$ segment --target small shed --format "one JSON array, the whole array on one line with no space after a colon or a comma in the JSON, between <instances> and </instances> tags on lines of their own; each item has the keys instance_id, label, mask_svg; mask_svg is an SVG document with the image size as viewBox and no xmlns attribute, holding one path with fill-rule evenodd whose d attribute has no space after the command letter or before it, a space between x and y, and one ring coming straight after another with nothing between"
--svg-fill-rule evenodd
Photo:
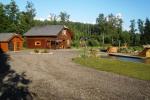
<instances>
[{"instance_id":1,"label":"small shed","mask_svg":"<svg viewBox=\"0 0 150 100\"><path fill-rule=\"evenodd\" d=\"M14 33L0 33L0 47L4 52L11 51L17 51L21 50L21 49L23 45L23 40L21 35Z\"/></svg>"}]
</instances>

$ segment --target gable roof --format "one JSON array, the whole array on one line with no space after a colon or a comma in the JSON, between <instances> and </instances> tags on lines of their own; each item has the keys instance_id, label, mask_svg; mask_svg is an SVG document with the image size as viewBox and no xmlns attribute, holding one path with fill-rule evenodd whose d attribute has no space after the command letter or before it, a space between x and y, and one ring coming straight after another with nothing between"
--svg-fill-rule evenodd
<instances>
[{"instance_id":1,"label":"gable roof","mask_svg":"<svg viewBox=\"0 0 150 100\"><path fill-rule=\"evenodd\" d=\"M57 36L60 32L61 31L65 28L67 28L63 25L48 25L44 26L37 26L32 28L27 32L23 35L25 36Z\"/></svg>"},{"instance_id":2,"label":"gable roof","mask_svg":"<svg viewBox=\"0 0 150 100\"><path fill-rule=\"evenodd\" d=\"M0 42L8 41L17 34L13 33L0 33Z\"/></svg>"}]
</instances>

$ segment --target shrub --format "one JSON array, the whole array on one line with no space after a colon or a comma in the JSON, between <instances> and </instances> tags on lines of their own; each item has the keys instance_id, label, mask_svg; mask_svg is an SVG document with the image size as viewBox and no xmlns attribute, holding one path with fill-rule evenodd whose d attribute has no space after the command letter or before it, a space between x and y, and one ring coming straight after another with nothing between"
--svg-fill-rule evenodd
<instances>
[{"instance_id":1,"label":"shrub","mask_svg":"<svg viewBox=\"0 0 150 100\"><path fill-rule=\"evenodd\" d=\"M98 51L96 49L92 49L91 47L90 52L90 56L93 57L97 57L97 55Z\"/></svg>"},{"instance_id":2,"label":"shrub","mask_svg":"<svg viewBox=\"0 0 150 100\"><path fill-rule=\"evenodd\" d=\"M99 46L99 44L98 40L90 39L92 40L88 40L88 45L94 47L95 46Z\"/></svg>"},{"instance_id":3,"label":"shrub","mask_svg":"<svg viewBox=\"0 0 150 100\"><path fill-rule=\"evenodd\" d=\"M119 51L121 53L128 53L129 52L127 48L120 48Z\"/></svg>"},{"instance_id":4,"label":"shrub","mask_svg":"<svg viewBox=\"0 0 150 100\"><path fill-rule=\"evenodd\" d=\"M39 53L39 50L38 49L34 49L35 54L36 53Z\"/></svg>"},{"instance_id":5,"label":"shrub","mask_svg":"<svg viewBox=\"0 0 150 100\"><path fill-rule=\"evenodd\" d=\"M133 47L134 51L142 51L143 49L143 48L139 46L135 46Z\"/></svg>"},{"instance_id":6,"label":"shrub","mask_svg":"<svg viewBox=\"0 0 150 100\"><path fill-rule=\"evenodd\" d=\"M79 47L80 44L78 40L74 40L72 43L72 46L75 47Z\"/></svg>"},{"instance_id":7,"label":"shrub","mask_svg":"<svg viewBox=\"0 0 150 100\"><path fill-rule=\"evenodd\" d=\"M143 49L143 48L139 46L136 46L128 48L132 51L142 51Z\"/></svg>"},{"instance_id":8,"label":"shrub","mask_svg":"<svg viewBox=\"0 0 150 100\"><path fill-rule=\"evenodd\" d=\"M45 49L40 53L48 53L50 52L46 49Z\"/></svg>"}]
</instances>

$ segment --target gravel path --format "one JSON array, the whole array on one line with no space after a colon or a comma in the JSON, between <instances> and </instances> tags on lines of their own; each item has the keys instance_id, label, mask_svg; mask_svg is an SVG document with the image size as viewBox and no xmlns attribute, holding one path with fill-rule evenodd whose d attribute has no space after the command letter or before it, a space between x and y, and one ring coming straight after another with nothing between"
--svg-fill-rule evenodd
<instances>
[{"instance_id":1,"label":"gravel path","mask_svg":"<svg viewBox=\"0 0 150 100\"><path fill-rule=\"evenodd\" d=\"M80 66L80 65L73 63L71 59L79 54L77 52L76 50L55 50L57 51L52 50L53 54L45 55L47 54L30 54L29 51L23 51L19 53L10 53L10 54L12 58L12 69L16 70L18 72L25 72L27 76L32 82L29 86L30 91L34 92L37 96L33 98L36 100L150 100L150 81L145 81L134 79L119 75L102 71L98 71L90 68Z\"/></svg>"}]
</instances>

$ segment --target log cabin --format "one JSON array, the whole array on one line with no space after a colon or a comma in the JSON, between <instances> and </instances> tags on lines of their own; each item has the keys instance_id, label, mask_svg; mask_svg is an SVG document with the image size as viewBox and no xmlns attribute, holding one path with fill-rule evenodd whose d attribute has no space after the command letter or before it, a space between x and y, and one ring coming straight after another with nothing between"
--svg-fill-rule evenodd
<instances>
[{"instance_id":1,"label":"log cabin","mask_svg":"<svg viewBox=\"0 0 150 100\"><path fill-rule=\"evenodd\" d=\"M11 51L18 51L22 49L23 44L23 40L21 35L14 33L0 33L0 47L4 52Z\"/></svg>"},{"instance_id":2,"label":"log cabin","mask_svg":"<svg viewBox=\"0 0 150 100\"><path fill-rule=\"evenodd\" d=\"M71 46L71 42L73 34L70 30L70 29L63 25L47 25L45 26L36 26L32 28L24 34L26 42L27 48L36 49L36 48L47 49L61 49L70 48Z\"/></svg>"}]
</instances>

